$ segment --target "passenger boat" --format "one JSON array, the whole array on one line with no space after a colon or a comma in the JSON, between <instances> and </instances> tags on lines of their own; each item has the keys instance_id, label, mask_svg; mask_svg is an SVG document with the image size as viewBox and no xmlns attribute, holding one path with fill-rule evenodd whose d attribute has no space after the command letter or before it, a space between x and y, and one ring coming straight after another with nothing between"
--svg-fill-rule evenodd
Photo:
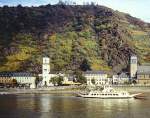
<instances>
[{"instance_id":1,"label":"passenger boat","mask_svg":"<svg viewBox=\"0 0 150 118\"><path fill-rule=\"evenodd\" d=\"M105 88L101 91L96 90L92 91L94 90L88 92L80 93L78 93L79 98L80 97L89 98L99 98L103 99L112 98L116 99L119 98L117 99L129 98L133 98L141 94L142 93L132 94L131 94L126 91L117 91L114 89L110 87L106 88Z\"/></svg>"}]
</instances>

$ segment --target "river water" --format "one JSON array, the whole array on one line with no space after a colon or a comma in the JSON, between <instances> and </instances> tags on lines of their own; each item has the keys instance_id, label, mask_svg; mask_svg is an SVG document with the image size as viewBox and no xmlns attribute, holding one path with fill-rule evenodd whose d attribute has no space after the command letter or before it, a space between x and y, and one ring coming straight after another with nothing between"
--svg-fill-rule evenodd
<instances>
[{"instance_id":1,"label":"river water","mask_svg":"<svg viewBox=\"0 0 150 118\"><path fill-rule=\"evenodd\" d=\"M29 94L9 95L0 95L0 118L150 118L150 93L146 93L144 94L148 97L145 99L97 99L83 98L77 97L76 98L74 94Z\"/></svg>"}]
</instances>

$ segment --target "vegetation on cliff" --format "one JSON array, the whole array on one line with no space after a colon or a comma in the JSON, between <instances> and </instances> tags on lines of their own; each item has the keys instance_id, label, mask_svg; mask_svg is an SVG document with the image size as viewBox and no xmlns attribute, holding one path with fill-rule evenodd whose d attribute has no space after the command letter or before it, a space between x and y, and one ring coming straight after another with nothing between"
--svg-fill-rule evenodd
<instances>
[{"instance_id":1,"label":"vegetation on cliff","mask_svg":"<svg viewBox=\"0 0 150 118\"><path fill-rule=\"evenodd\" d=\"M70 72L80 70L84 71L89 70L105 70L107 71L112 70L117 73L123 69L127 69L128 64L130 55L137 54L139 58L139 63L145 63L150 62L150 24L144 22L127 14L122 13L108 8L103 6L93 5L84 5L82 6L78 5L74 6L70 5L61 4L57 5L49 5L37 7L23 7L20 5L16 7L11 7L5 6L0 9L0 52L1 50L0 59L0 71L27 71L39 73L41 70L42 56L49 56L51 59L51 71L65 71Z\"/></svg>"}]
</instances>

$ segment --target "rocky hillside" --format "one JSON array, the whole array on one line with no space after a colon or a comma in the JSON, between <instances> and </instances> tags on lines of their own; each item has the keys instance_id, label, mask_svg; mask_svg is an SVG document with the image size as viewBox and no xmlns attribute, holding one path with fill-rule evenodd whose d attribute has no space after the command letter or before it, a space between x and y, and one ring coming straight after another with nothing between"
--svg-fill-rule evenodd
<instances>
[{"instance_id":1,"label":"rocky hillside","mask_svg":"<svg viewBox=\"0 0 150 118\"><path fill-rule=\"evenodd\" d=\"M61 4L59 5L49 5L37 7L23 7L20 5L16 7L9 7L5 6L0 9L0 71L21 71L40 72L41 70L42 57L47 56L51 57L51 70L56 71L69 71L80 70L84 71L89 70L112 70L117 73L123 69L127 69L127 67L129 60L129 56L133 54L137 54L139 58L139 63L144 63L150 62L150 24L144 22L127 14L122 13L108 8L103 6L88 5L80 6L74 6Z\"/></svg>"}]
</instances>

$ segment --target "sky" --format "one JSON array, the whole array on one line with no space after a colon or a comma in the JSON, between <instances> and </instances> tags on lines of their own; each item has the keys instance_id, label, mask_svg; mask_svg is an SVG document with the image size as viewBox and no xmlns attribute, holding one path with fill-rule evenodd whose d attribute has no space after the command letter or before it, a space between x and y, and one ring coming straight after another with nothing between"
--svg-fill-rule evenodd
<instances>
[{"instance_id":1,"label":"sky","mask_svg":"<svg viewBox=\"0 0 150 118\"><path fill-rule=\"evenodd\" d=\"M133 16L141 19L145 21L150 23L150 6L149 8L150 4L150 0L70 0L77 3L78 4L82 4L87 2L91 3L89 2L94 2L100 4L98 5L103 5L118 11L128 13ZM58 3L59 0L0 0L0 6L6 5L11 6L18 6L16 5L21 4L23 6L36 6L50 4L54 4ZM69 1L67 0L61 0L64 1Z\"/></svg>"}]
</instances>

